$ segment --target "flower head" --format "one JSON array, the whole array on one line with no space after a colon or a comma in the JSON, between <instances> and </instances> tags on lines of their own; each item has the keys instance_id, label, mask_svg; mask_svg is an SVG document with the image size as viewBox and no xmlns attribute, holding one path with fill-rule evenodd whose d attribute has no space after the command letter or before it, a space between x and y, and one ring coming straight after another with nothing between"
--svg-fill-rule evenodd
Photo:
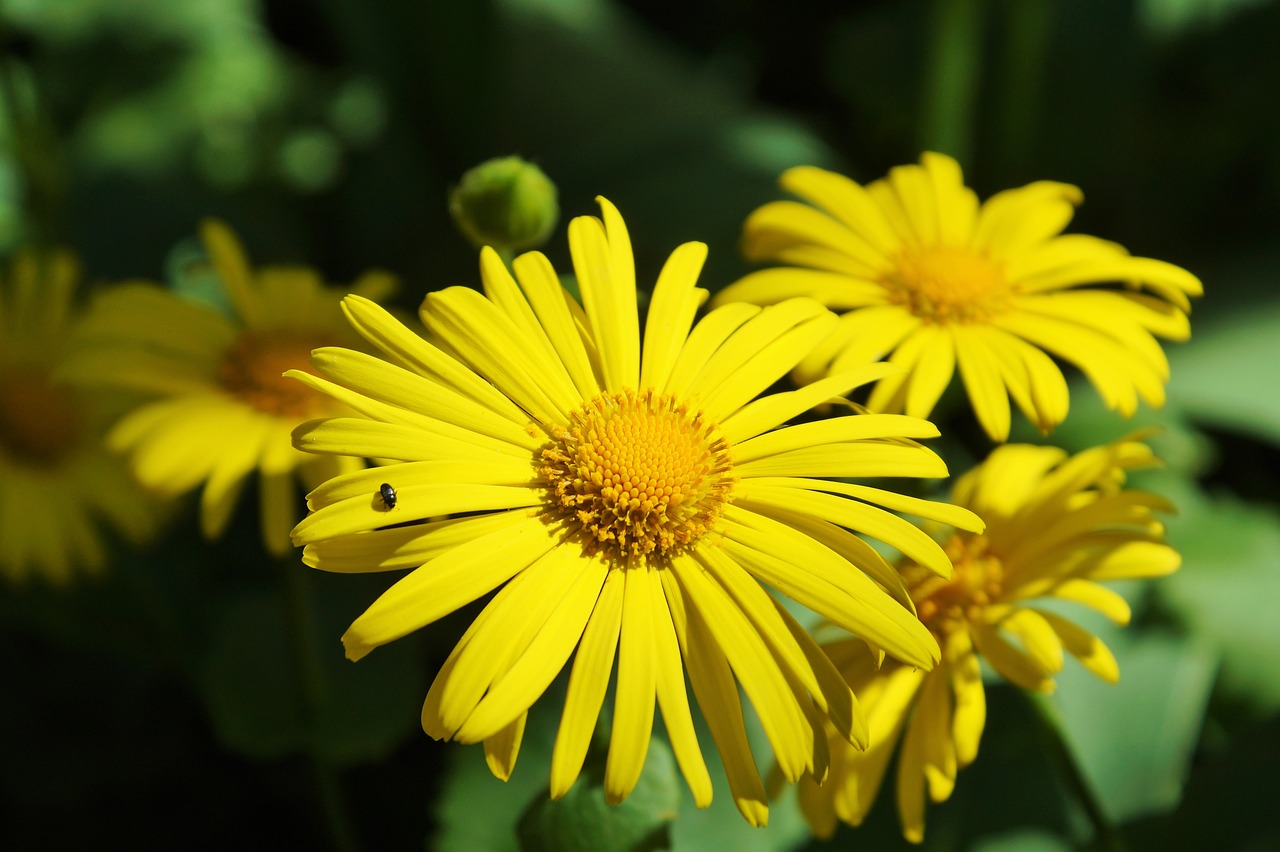
<instances>
[{"instance_id":1,"label":"flower head","mask_svg":"<svg viewBox=\"0 0 1280 852\"><path fill-rule=\"evenodd\" d=\"M1186 271L1163 261L1131 256L1121 246L1092 236L1061 234L1083 196L1077 187L1045 180L1000 193L980 205L952 158L927 152L919 164L893 168L887 177L862 186L841 175L808 166L785 171L780 184L811 204L778 200L756 210L745 223L744 249L749 257L786 265L751 273L716 296L716 305L739 300L765 304L806 295L844 313L831 336L804 359L796 373L802 382L885 356L904 369L880 381L869 396L869 408L927 418L958 368L976 416L993 441L1006 441L1010 427L1010 396L1037 427L1047 433L1067 416L1068 393L1063 374L1050 355L1078 366L1111 408L1132 416L1139 397L1152 406L1162 406L1169 365L1156 337L1179 341L1189 338L1189 298L1202 292L1200 281Z\"/></svg>"},{"instance_id":2,"label":"flower head","mask_svg":"<svg viewBox=\"0 0 1280 852\"><path fill-rule=\"evenodd\" d=\"M83 326L72 307L79 267L67 252L24 252L15 257L0 287L0 575L17 582L35 573L54 583L67 583L77 571L97 572L107 562L98 522L105 519L113 529L137 543L154 531L158 507L135 485L124 466L103 447L103 433L120 407L119 395L83 388L67 380L67 365L82 337Z\"/></svg>"},{"instance_id":3,"label":"flower head","mask_svg":"<svg viewBox=\"0 0 1280 852\"><path fill-rule=\"evenodd\" d=\"M1125 471L1154 462L1148 446L1130 439L1070 456L1055 448L1006 444L958 481L953 499L987 521L986 533L955 532L944 545L956 568L947 580L908 560L902 569L920 618L942 647L942 664L928 672L890 662L882 667L852 639L824 646L862 701L872 743L865 752L851 749L830 732L831 770L824 786L806 779L800 793L802 808L816 834L829 835L839 820L859 825L875 798L896 742L903 741L898 763L897 800L905 836L916 843L924 837L925 789L935 803L949 797L958 771L975 759L985 722L985 696L979 665L980 655L1005 679L1027 690L1051 693L1067 652L1103 680L1115 683L1119 675L1115 658L1097 637L1051 608L1041 608L1048 599L1091 607L1119 624L1127 623L1131 613L1126 601L1099 581L1156 577L1175 571L1181 559L1163 540L1163 526L1153 514L1172 508L1158 496L1125 487Z\"/></svg>"},{"instance_id":4,"label":"flower head","mask_svg":"<svg viewBox=\"0 0 1280 852\"><path fill-rule=\"evenodd\" d=\"M122 419L107 437L112 448L129 454L133 473L149 488L172 497L202 485L200 516L204 536L215 539L225 528L250 473L259 472L263 537L269 551L280 555L289 552L289 530L297 520L295 474L309 488L341 471L363 466L358 459L319 458L296 451L291 445L291 429L306 420L346 410L332 400L282 376L286 369L306 364L311 350L323 345L358 342L342 319L339 297L348 290L324 286L316 272L302 267L269 267L252 271L234 234L222 222L204 221L200 234L210 261L230 300L229 315L147 283L125 283L107 290L96 299L87 322L92 348L77 370L83 380L130 388L154 396ZM350 289L377 298L389 292L393 282L386 273L368 273Z\"/></svg>"},{"instance_id":5,"label":"flower head","mask_svg":"<svg viewBox=\"0 0 1280 852\"><path fill-rule=\"evenodd\" d=\"M505 779L516 761L527 710L574 657L551 769L551 795L561 797L578 777L617 661L616 695L604 784L609 801L622 800L637 782L650 739L656 699L680 767L700 806L710 802L712 786L694 730L684 676L686 671L724 762L738 809L754 824L767 820L764 790L745 737L738 684L754 705L787 778L826 772L825 718L852 743L866 743L854 696L811 639L763 587L765 583L912 665L928 668L937 661L937 644L913 614L899 575L850 528L870 532L945 577L951 570L939 545L887 508L972 528L979 523L968 511L821 477L944 476L941 459L912 440L938 434L925 420L893 415L854 415L778 428L809 409L886 373L887 365L863 365L797 391L755 398L791 369L836 320L812 299L794 299L769 308L732 304L692 324L706 293L695 286L707 249L695 242L677 248L658 277L641 338L633 260L626 227L614 207L602 199L603 218L579 217L568 228L581 305L566 293L548 259L534 251L514 259L514 278L492 249L481 251L482 293L459 286L428 295L420 313L433 342L420 339L366 299L347 297L348 318L387 360L334 347L315 351L312 362L326 378L293 372L307 386L330 393L361 416L323 420L298 428L295 445L310 452L370 455L398 463L337 477L308 495L313 512L293 532L309 566L342 573L414 568L353 623L343 638L349 658L359 657L496 590L437 675L423 706L423 726L432 737L484 743L490 768ZM397 491L394 507L379 496L384 481Z\"/></svg>"}]
</instances>

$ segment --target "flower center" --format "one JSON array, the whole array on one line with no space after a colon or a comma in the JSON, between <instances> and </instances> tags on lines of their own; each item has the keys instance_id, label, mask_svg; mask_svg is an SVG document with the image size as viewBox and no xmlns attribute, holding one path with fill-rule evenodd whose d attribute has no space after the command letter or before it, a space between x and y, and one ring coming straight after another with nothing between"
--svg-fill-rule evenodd
<instances>
[{"instance_id":1,"label":"flower center","mask_svg":"<svg viewBox=\"0 0 1280 852\"><path fill-rule=\"evenodd\" d=\"M709 530L730 498L734 480L727 446L716 426L674 399L649 392L639 395L632 392L600 394L572 415L570 424L554 433L550 445L542 451L539 471L551 487L552 501L564 518L587 539L591 550L603 549L622 561L633 554L668 553L692 543Z\"/></svg>"},{"instance_id":2,"label":"flower center","mask_svg":"<svg viewBox=\"0 0 1280 852\"><path fill-rule=\"evenodd\" d=\"M246 332L225 352L217 373L217 380L224 390L251 406L266 413L283 417L303 417L316 413L322 404L322 398L302 383L283 377L282 373L289 369L307 367L312 349L324 345L325 341L283 334L269 338Z\"/></svg>"},{"instance_id":3,"label":"flower center","mask_svg":"<svg viewBox=\"0 0 1280 852\"><path fill-rule=\"evenodd\" d=\"M885 274L883 281L892 303L905 306L911 313L923 320L938 323L961 323L982 322L1006 310L1010 303L1010 291L1005 282L1002 267L983 254L966 249L946 246L933 246L922 249L906 249L901 252L893 269Z\"/></svg>"},{"instance_id":4,"label":"flower center","mask_svg":"<svg viewBox=\"0 0 1280 852\"><path fill-rule=\"evenodd\" d=\"M0 447L7 455L32 466L52 467L79 442L83 418L72 394L67 390L51 383L43 372L26 369L9 369L0 372Z\"/></svg>"},{"instance_id":5,"label":"flower center","mask_svg":"<svg viewBox=\"0 0 1280 852\"><path fill-rule=\"evenodd\" d=\"M951 580L946 580L919 566L913 565L904 568L903 574L920 619L941 642L962 622L981 620L982 610L1002 597L1005 570L999 557L987 549L987 538L958 534L952 536L945 548L954 568Z\"/></svg>"}]
</instances>

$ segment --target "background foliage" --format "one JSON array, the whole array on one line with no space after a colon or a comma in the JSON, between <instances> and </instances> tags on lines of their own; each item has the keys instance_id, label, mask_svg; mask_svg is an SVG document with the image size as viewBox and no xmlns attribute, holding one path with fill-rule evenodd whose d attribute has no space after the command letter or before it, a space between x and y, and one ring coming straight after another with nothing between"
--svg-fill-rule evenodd
<instances>
[{"instance_id":1,"label":"background foliage","mask_svg":"<svg viewBox=\"0 0 1280 852\"><path fill-rule=\"evenodd\" d=\"M1186 561L1171 579L1125 589L1138 615L1133 627L1106 637L1121 661L1121 684L1107 688L1069 665L1053 702L1074 764L1114 830L1095 837L1078 794L1020 695L995 687L982 757L961 776L953 800L930 811L928 848L1270 848L1280 845L1273 795L1280 778L1280 621L1280 408L1273 378L1280 361L1280 110L1280 4L1255 0L789 0L476 0L466 3L249 0L7 0L0 9L0 250L53 241L77 248L93 281L173 277L199 218L212 213L233 224L258 262L307 262L342 282L375 265L402 275L401 307L412 311L427 290L477 280L475 253L448 221L446 192L468 166L512 152L536 161L558 185L565 218L593 211L592 196L604 193L626 213L644 282L677 243L698 238L712 246L704 284L721 287L746 270L734 247L743 217L777 194L776 175L799 162L835 167L864 182L932 147L958 156L981 195L1046 177L1081 185L1088 199L1072 227L1189 268L1206 282L1191 343L1175 348L1169 406L1121 423L1081 388L1055 441L1074 450L1156 423L1166 467L1143 481L1181 507L1168 535ZM222 543L199 542L191 499L150 550L121 553L108 576L70 590L0 589L0 849L171 849L224 845L466 850L516 848L516 821L543 789L557 709L554 693L533 718L516 774L506 786L490 777L479 750L431 742L416 717L427 683L472 613L459 613L354 665L342 661L338 635L385 584L379 577L320 575L260 553L256 505L247 500ZM739 820L721 779L714 807L698 813L685 798L668 836L675 849L777 850L902 844L888 795L863 827L814 844L785 798L762 831ZM941 412L943 456L960 472L988 449L960 407ZM671 804L671 757L656 751L637 821ZM568 255L560 235L546 249L559 265ZM291 624L290 598L313 616Z\"/></svg>"}]
</instances>

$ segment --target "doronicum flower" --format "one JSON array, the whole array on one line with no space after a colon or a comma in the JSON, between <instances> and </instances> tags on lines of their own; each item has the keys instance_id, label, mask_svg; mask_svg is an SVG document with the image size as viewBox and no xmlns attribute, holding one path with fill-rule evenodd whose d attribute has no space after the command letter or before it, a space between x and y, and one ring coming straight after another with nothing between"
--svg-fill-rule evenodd
<instances>
[{"instance_id":1,"label":"doronicum flower","mask_svg":"<svg viewBox=\"0 0 1280 852\"><path fill-rule=\"evenodd\" d=\"M36 574L57 585L70 581L77 572L97 573L108 560L99 520L133 543L140 543L155 530L158 506L135 485L123 463L105 449L102 436L123 403L119 394L80 387L68 380L66 367L82 336L83 327L73 305L79 267L69 252L18 253L0 284L0 575L16 583Z\"/></svg>"},{"instance_id":2,"label":"doronicum flower","mask_svg":"<svg viewBox=\"0 0 1280 852\"><path fill-rule=\"evenodd\" d=\"M657 700L677 761L699 807L709 804L713 790L691 717L685 671L724 763L734 801L751 824L766 823L766 795L746 739L738 686L753 704L786 778L826 772L825 719L857 748L867 741L853 693L767 585L913 666L930 669L938 659L937 644L913 613L900 577L854 530L871 533L944 577L951 568L940 545L889 509L972 528L980 523L966 510L822 477L944 477L942 460L913 440L938 434L928 421L897 415L850 415L781 428L787 421L892 369L867 364L796 391L755 398L788 372L835 323L835 316L811 299L795 299L767 308L735 303L692 323L706 293L695 286L707 248L692 242L675 249L658 277L641 337L630 239L618 211L602 198L603 219L581 216L569 225L569 242L583 303L570 298L546 257L533 251L513 260L514 278L491 248L480 252L484 293L458 286L427 296L420 313L433 342L424 341L364 298L348 297L343 304L352 323L386 359L334 347L313 352L313 365L327 378L291 373L360 413L301 426L295 446L309 452L375 456L396 463L338 477L308 495L313 512L293 532L308 565L335 573L412 569L353 623L341 640L353 660L496 590L440 670L424 702L422 725L433 738L483 743L490 769L505 780L514 767L528 710L574 657L550 771L551 796L562 797L578 777L617 661L616 693L603 784L609 802L621 801L636 785L650 740Z\"/></svg>"},{"instance_id":3,"label":"doronicum flower","mask_svg":"<svg viewBox=\"0 0 1280 852\"><path fill-rule=\"evenodd\" d=\"M821 837L831 835L838 820L858 826L874 801L895 746L902 740L897 769L897 804L905 837L916 843L924 839L925 795L937 803L949 798L958 771L976 758L987 711L979 659L983 657L1000 676L1021 688L1049 694L1068 653L1105 682L1118 681L1117 660L1097 637L1060 613L1063 602L1092 608L1119 624L1127 624L1131 611L1124 598L1100 583L1104 581L1158 577L1176 570L1181 559L1163 540L1164 527L1154 513L1172 509L1160 496L1124 487L1126 471L1155 461L1147 445L1128 439L1070 456L1053 446L1005 445L958 481L953 499L986 520L986 533L955 532L944 545L955 567L950 580L906 559L902 570L920 618L942 647L942 663L930 672L889 661L878 668L875 659L852 638L823 645L859 697L867 717L871 745L864 751L850 749L830 729L831 767L824 785L807 778L800 786L800 803L812 830Z\"/></svg>"},{"instance_id":4,"label":"doronicum flower","mask_svg":"<svg viewBox=\"0 0 1280 852\"><path fill-rule=\"evenodd\" d=\"M232 310L223 312L145 282L123 283L104 292L95 300L87 321L92 348L77 371L81 379L148 393L154 397L125 416L107 436L112 449L129 454L133 474L149 489L173 497L203 485L199 509L202 533L212 540L224 531L246 482L258 471L263 539L269 552L281 556L290 550L289 531L299 516L295 475L309 489L340 472L364 465L360 459L312 456L293 449L290 432L301 422L346 410L328 397L282 376L286 369L307 364L311 349L331 344L358 342L341 316L340 297L350 289L374 299L386 295L395 284L387 273L369 272L350 288L325 287L316 271L301 267L250 268L239 242L227 226L212 219L201 224L200 234L210 262L224 288Z\"/></svg>"},{"instance_id":5,"label":"doronicum flower","mask_svg":"<svg viewBox=\"0 0 1280 852\"><path fill-rule=\"evenodd\" d=\"M832 334L800 363L795 376L802 383L886 356L902 370L879 381L867 400L870 409L928 418L957 368L979 422L994 441L1006 441L1010 428L1009 397L1046 434L1067 416L1069 397L1063 373L1052 357L1077 365L1111 408L1131 417L1140 398L1153 407L1162 405L1169 367L1157 337L1178 341L1189 338L1189 296L1203 292L1196 276L1161 260L1131 256L1120 245L1087 235L1061 233L1084 196L1075 186L1045 180L999 193L980 205L952 158L927 152L919 164L893 168L887 177L862 186L841 175L813 167L796 167L782 174L781 186L809 203L776 200L756 210L746 221L743 248L748 257L784 265L751 273L717 295L714 305L735 301L769 304L804 295L844 313Z\"/></svg>"}]
</instances>

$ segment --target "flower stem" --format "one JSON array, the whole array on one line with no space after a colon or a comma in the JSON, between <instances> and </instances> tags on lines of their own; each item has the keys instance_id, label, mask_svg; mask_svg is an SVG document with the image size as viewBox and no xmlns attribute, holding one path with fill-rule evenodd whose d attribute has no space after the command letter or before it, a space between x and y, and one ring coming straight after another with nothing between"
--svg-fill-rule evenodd
<instances>
[{"instance_id":1,"label":"flower stem","mask_svg":"<svg viewBox=\"0 0 1280 852\"><path fill-rule=\"evenodd\" d=\"M308 728L307 751L333 848L339 852L359 852L361 845L358 840L338 770L318 749L318 720L328 692L323 666L317 652L317 631L307 574L295 561L281 560L279 564L284 575L290 624L301 691L304 723Z\"/></svg>"},{"instance_id":2,"label":"flower stem","mask_svg":"<svg viewBox=\"0 0 1280 852\"><path fill-rule=\"evenodd\" d=\"M1058 711L1046 695L1024 690L1018 690L1026 697L1046 753L1064 783L1080 804L1094 831L1094 838L1098 848L1110 852L1123 852L1125 846L1121 837L1112 824L1088 779L1084 776L1064 736Z\"/></svg>"},{"instance_id":3,"label":"flower stem","mask_svg":"<svg viewBox=\"0 0 1280 852\"><path fill-rule=\"evenodd\" d=\"M930 44L924 76L920 138L921 148L951 155L964 166L970 166L973 146L975 105L982 52L982 0L933 0Z\"/></svg>"}]
</instances>

